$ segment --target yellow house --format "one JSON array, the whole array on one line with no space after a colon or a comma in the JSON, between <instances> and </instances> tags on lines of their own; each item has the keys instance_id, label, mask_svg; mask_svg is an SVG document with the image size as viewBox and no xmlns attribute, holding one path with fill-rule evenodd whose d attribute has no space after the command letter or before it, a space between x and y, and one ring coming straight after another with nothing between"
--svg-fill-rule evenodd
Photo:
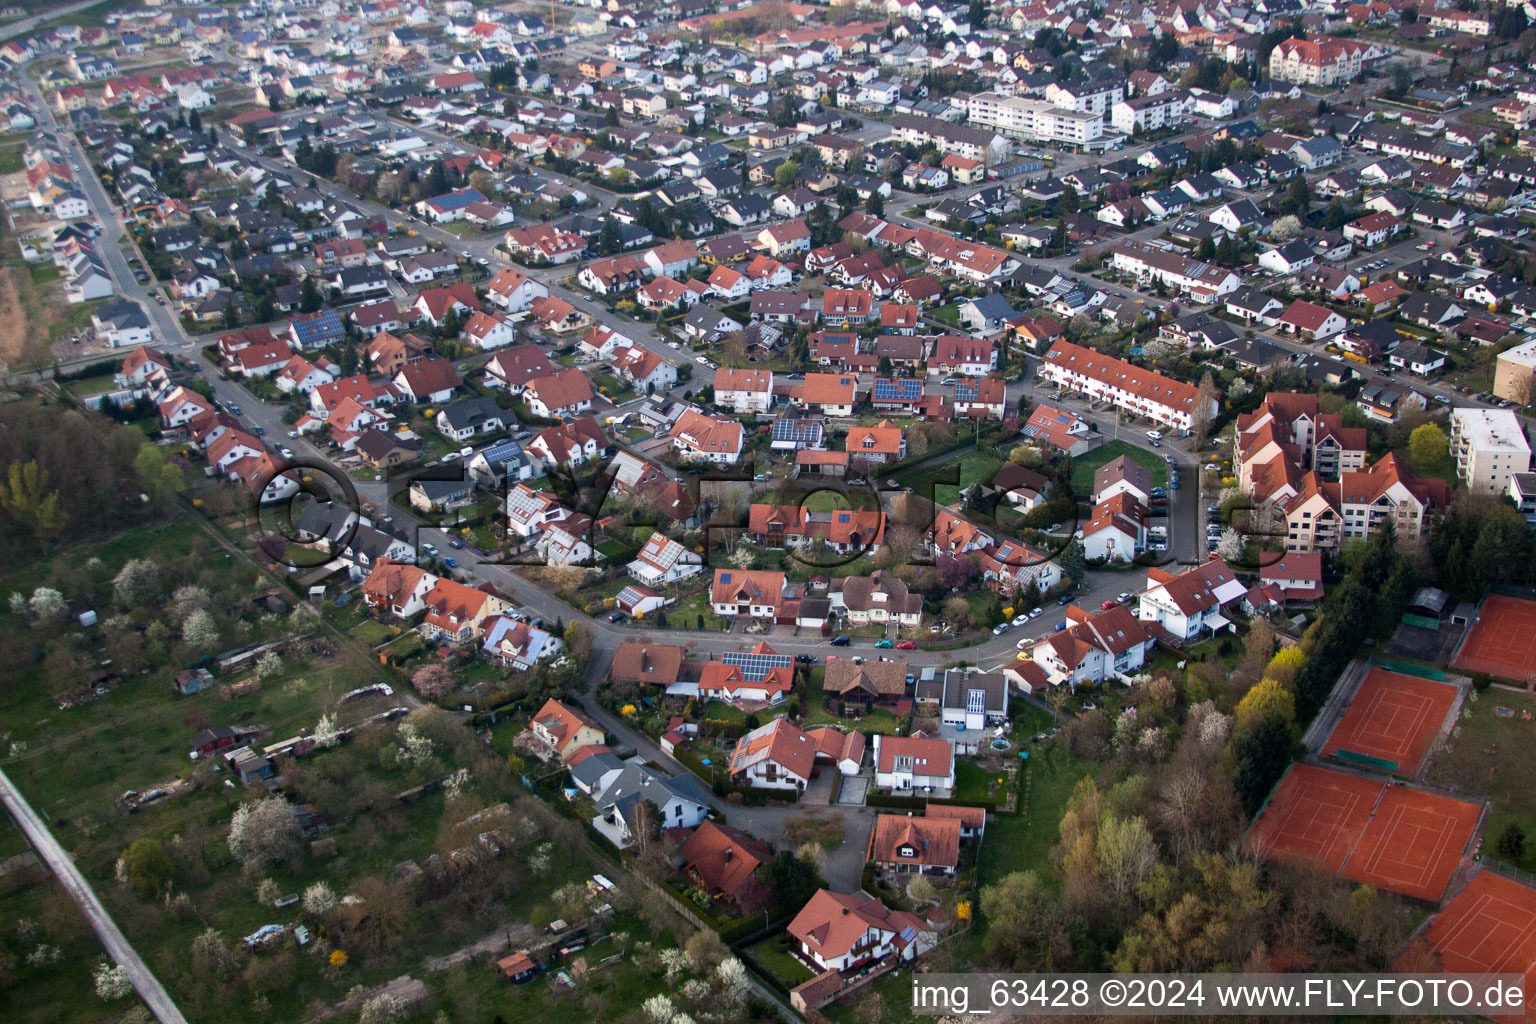
<instances>
[{"instance_id":1,"label":"yellow house","mask_svg":"<svg viewBox=\"0 0 1536 1024\"><path fill-rule=\"evenodd\" d=\"M605 736L601 726L589 717L551 698L543 706L530 722L530 728L537 737L554 751L564 761L582 747L605 744Z\"/></svg>"}]
</instances>

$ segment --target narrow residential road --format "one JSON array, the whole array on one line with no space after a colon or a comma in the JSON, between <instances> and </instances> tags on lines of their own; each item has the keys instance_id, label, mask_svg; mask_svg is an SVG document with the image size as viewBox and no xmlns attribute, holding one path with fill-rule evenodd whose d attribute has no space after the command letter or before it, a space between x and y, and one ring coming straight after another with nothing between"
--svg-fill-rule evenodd
<instances>
[{"instance_id":1,"label":"narrow residential road","mask_svg":"<svg viewBox=\"0 0 1536 1024\"><path fill-rule=\"evenodd\" d=\"M35 850L78 904L115 963L124 968L135 989L161 1024L188 1024L169 995L119 929L71 858L4 772L0 770L0 798Z\"/></svg>"}]
</instances>

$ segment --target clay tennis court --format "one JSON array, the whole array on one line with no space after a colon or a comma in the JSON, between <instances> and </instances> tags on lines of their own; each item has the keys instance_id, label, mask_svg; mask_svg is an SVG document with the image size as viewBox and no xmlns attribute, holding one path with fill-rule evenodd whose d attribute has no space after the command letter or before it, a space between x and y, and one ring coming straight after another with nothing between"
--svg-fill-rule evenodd
<instances>
[{"instance_id":1,"label":"clay tennis court","mask_svg":"<svg viewBox=\"0 0 1536 1024\"><path fill-rule=\"evenodd\" d=\"M1343 871L1345 878L1436 903L1440 901L1472 838L1482 809L1480 805L1398 786L1389 786L1383 793Z\"/></svg>"},{"instance_id":2,"label":"clay tennis court","mask_svg":"<svg viewBox=\"0 0 1536 1024\"><path fill-rule=\"evenodd\" d=\"M1485 600L1453 663L1453 667L1470 672L1479 672L1522 683L1536 681L1536 603L1504 595L1492 594Z\"/></svg>"},{"instance_id":3,"label":"clay tennis court","mask_svg":"<svg viewBox=\"0 0 1536 1024\"><path fill-rule=\"evenodd\" d=\"M1459 691L1453 685L1373 667L1357 690L1349 707L1327 740L1322 751L1323 756L1351 760L1350 755L1362 755L1382 764L1367 765L1409 776L1416 775L1424 757L1455 703Z\"/></svg>"},{"instance_id":4,"label":"clay tennis court","mask_svg":"<svg viewBox=\"0 0 1536 1024\"><path fill-rule=\"evenodd\" d=\"M1459 973L1518 973L1530 978L1536 965L1536 891L1487 870L1476 875L1427 926L1423 934L1423 942L1438 955L1445 971ZM1496 1016L1497 1021L1531 1020L1529 1010L1526 1015Z\"/></svg>"},{"instance_id":5,"label":"clay tennis court","mask_svg":"<svg viewBox=\"0 0 1536 1024\"><path fill-rule=\"evenodd\" d=\"M1384 783L1297 762L1287 772L1254 826L1249 839L1250 847L1263 856L1276 858L1297 857L1319 864L1338 874L1358 842L1384 787Z\"/></svg>"}]
</instances>

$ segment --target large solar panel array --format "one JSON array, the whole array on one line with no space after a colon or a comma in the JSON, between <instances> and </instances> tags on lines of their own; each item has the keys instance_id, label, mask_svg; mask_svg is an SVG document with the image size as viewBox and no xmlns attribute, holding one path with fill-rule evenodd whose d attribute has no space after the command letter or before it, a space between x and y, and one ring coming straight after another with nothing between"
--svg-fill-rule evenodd
<instances>
[{"instance_id":1,"label":"large solar panel array","mask_svg":"<svg viewBox=\"0 0 1536 1024\"><path fill-rule=\"evenodd\" d=\"M910 379L876 379L873 386L873 400L880 401L916 402L922 399L922 381Z\"/></svg>"},{"instance_id":2,"label":"large solar panel array","mask_svg":"<svg viewBox=\"0 0 1536 1024\"><path fill-rule=\"evenodd\" d=\"M786 417L776 420L772 429L772 440L775 442L816 444L820 442L824 435L823 425L818 420L794 419Z\"/></svg>"},{"instance_id":3,"label":"large solar panel array","mask_svg":"<svg viewBox=\"0 0 1536 1024\"><path fill-rule=\"evenodd\" d=\"M637 603L644 598L637 590L629 586L627 586L616 595L616 603L632 605Z\"/></svg>"},{"instance_id":4,"label":"large solar panel array","mask_svg":"<svg viewBox=\"0 0 1536 1024\"><path fill-rule=\"evenodd\" d=\"M513 460L521 454L521 447L519 443L513 440L506 440L495 444L485 449L480 453L493 468L501 463Z\"/></svg>"},{"instance_id":5,"label":"large solar panel array","mask_svg":"<svg viewBox=\"0 0 1536 1024\"><path fill-rule=\"evenodd\" d=\"M968 379L958 381L955 385L954 397L956 403L975 402L979 397L979 385L975 380Z\"/></svg>"},{"instance_id":6,"label":"large solar panel array","mask_svg":"<svg viewBox=\"0 0 1536 1024\"><path fill-rule=\"evenodd\" d=\"M721 657L722 664L740 666L743 675L748 682L759 682L766 678L770 671L777 668L793 668L793 655L787 655L747 652L724 652Z\"/></svg>"}]
</instances>

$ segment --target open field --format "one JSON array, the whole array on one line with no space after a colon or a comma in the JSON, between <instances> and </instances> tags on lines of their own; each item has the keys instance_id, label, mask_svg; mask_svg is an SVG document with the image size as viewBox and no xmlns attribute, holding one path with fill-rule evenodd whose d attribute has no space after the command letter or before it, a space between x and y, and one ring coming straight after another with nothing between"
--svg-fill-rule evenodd
<instances>
[{"instance_id":1,"label":"open field","mask_svg":"<svg viewBox=\"0 0 1536 1024\"><path fill-rule=\"evenodd\" d=\"M1431 754L1425 777L1432 782L1487 796L1494 803L1483 833L1491 842L1513 823L1523 828L1527 836L1536 836L1536 765L1528 754L1536 738L1536 695L1501 688L1469 693L1448 743ZM1514 866L1536 872L1536 849L1529 840ZM1485 843L1485 852L1491 852L1491 843Z\"/></svg>"}]
</instances>

